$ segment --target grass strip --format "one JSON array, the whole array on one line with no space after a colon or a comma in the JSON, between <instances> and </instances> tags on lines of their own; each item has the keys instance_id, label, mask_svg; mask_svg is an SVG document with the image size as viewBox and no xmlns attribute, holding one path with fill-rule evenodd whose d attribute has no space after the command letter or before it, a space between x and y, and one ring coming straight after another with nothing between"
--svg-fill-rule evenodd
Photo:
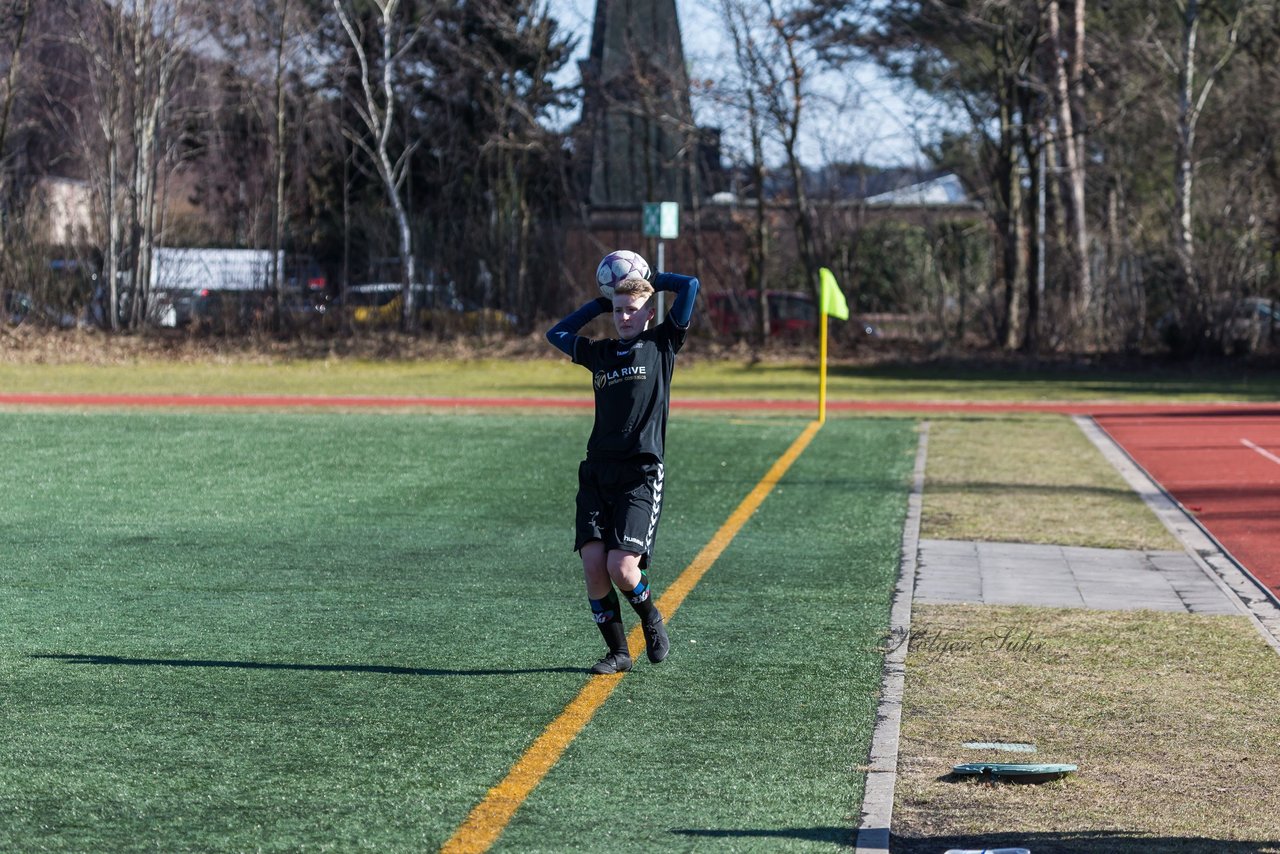
<instances>
[{"instance_id":1,"label":"grass strip","mask_svg":"<svg viewBox=\"0 0 1280 854\"><path fill-rule=\"evenodd\" d=\"M915 608L908 659L892 851L906 853L1021 846L1040 854L1087 851L1097 854L1228 854L1280 850L1280 749L1273 728L1280 715L1280 660L1243 618L1156 613L928 605ZM1078 764L1079 772L1060 781L1037 786L991 785L949 775L953 764L993 761ZM1038 751L1029 755L964 749L966 742L1032 742Z\"/></svg>"},{"instance_id":2,"label":"grass strip","mask_svg":"<svg viewBox=\"0 0 1280 854\"><path fill-rule=\"evenodd\" d=\"M922 534L924 538L1053 544L1109 548L1148 549L1180 549L1179 544L1099 453L1071 420L1054 414L932 419L929 459L923 505Z\"/></svg>"}]
</instances>

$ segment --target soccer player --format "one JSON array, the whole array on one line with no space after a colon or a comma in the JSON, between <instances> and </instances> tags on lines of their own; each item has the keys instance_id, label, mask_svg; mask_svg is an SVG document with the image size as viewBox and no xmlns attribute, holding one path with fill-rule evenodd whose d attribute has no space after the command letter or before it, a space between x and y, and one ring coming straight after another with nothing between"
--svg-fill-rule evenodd
<instances>
[{"instance_id":1,"label":"soccer player","mask_svg":"<svg viewBox=\"0 0 1280 854\"><path fill-rule=\"evenodd\" d=\"M617 284L612 300L602 297L588 302L555 325L547 334L549 341L593 374L595 418L584 461L579 465L575 547L581 558L591 611L606 643L607 654L590 669L595 675L622 672L632 669L617 592L625 596L640 620L650 662L662 662L670 650L662 615L653 603L647 574L663 500L665 438L669 407L669 392L676 356L685 341L699 285L697 278L662 272L651 282L636 277ZM577 334L590 320L610 310L619 339L591 340ZM676 293L672 306L664 321L649 329L655 313L652 296L655 288Z\"/></svg>"}]
</instances>

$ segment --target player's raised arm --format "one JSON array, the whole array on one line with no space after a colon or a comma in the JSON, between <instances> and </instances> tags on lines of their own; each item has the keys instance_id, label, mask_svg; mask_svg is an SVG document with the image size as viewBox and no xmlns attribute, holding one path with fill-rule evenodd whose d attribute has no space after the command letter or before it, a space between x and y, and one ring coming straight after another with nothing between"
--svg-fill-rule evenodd
<instances>
[{"instance_id":1,"label":"player's raised arm","mask_svg":"<svg viewBox=\"0 0 1280 854\"><path fill-rule=\"evenodd\" d=\"M589 322L600 315L613 310L610 300L601 297L588 302L561 320L548 331L546 336L550 343L555 346L571 358L575 356L576 343L581 339L577 333Z\"/></svg>"},{"instance_id":2,"label":"player's raised arm","mask_svg":"<svg viewBox=\"0 0 1280 854\"><path fill-rule=\"evenodd\" d=\"M697 278L666 272L657 275L654 280L654 289L674 292L676 295L669 313L670 318L679 326L685 328L689 326L700 284Z\"/></svg>"}]
</instances>

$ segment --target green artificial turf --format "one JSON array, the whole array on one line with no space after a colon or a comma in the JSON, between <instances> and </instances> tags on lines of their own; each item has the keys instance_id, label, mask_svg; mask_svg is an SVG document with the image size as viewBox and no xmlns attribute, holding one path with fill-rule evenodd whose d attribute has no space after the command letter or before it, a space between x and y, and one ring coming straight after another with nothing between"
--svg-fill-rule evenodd
<instances>
[{"instance_id":1,"label":"green artificial turf","mask_svg":"<svg viewBox=\"0 0 1280 854\"><path fill-rule=\"evenodd\" d=\"M642 661L517 815L495 851L824 850L852 843L859 820L865 775L863 771L874 721L891 590L897 575L907 482L917 445L904 423L830 420L671 621L672 657L659 668ZM679 537L720 522L700 510L723 497L727 467L681 478L682 493L671 498L690 517L674 524Z\"/></svg>"},{"instance_id":2,"label":"green artificial turf","mask_svg":"<svg viewBox=\"0 0 1280 854\"><path fill-rule=\"evenodd\" d=\"M250 413L42 413L0 412L6 495L0 530L7 551L0 572L0 733L8 758L0 767L0 851L249 850L422 851L437 848L587 680L583 670L600 652L571 545L571 506L589 417ZM909 421L831 421L672 620L673 657L659 669L639 664L520 813L499 846L596 849L604 816L612 849L828 845L855 824L879 663L914 440ZM667 502L653 579L660 594L804 426L798 419L751 422L685 417L671 424Z\"/></svg>"}]
</instances>

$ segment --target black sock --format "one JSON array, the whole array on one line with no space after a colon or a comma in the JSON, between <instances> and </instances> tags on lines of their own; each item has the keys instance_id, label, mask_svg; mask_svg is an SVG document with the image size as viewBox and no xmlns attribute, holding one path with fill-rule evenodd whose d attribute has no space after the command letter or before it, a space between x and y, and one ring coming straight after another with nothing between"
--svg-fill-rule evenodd
<instances>
[{"instance_id":1,"label":"black sock","mask_svg":"<svg viewBox=\"0 0 1280 854\"><path fill-rule=\"evenodd\" d=\"M652 601L648 577L646 572L642 570L640 579L635 588L629 591L623 589L622 594L627 597L633 609L643 622L650 622L658 617L658 613Z\"/></svg>"},{"instance_id":2,"label":"black sock","mask_svg":"<svg viewBox=\"0 0 1280 854\"><path fill-rule=\"evenodd\" d=\"M589 599L593 615L606 644L611 652L620 652L629 654L625 632L620 613L620 604L616 592L611 588L608 594L602 599Z\"/></svg>"}]
</instances>

